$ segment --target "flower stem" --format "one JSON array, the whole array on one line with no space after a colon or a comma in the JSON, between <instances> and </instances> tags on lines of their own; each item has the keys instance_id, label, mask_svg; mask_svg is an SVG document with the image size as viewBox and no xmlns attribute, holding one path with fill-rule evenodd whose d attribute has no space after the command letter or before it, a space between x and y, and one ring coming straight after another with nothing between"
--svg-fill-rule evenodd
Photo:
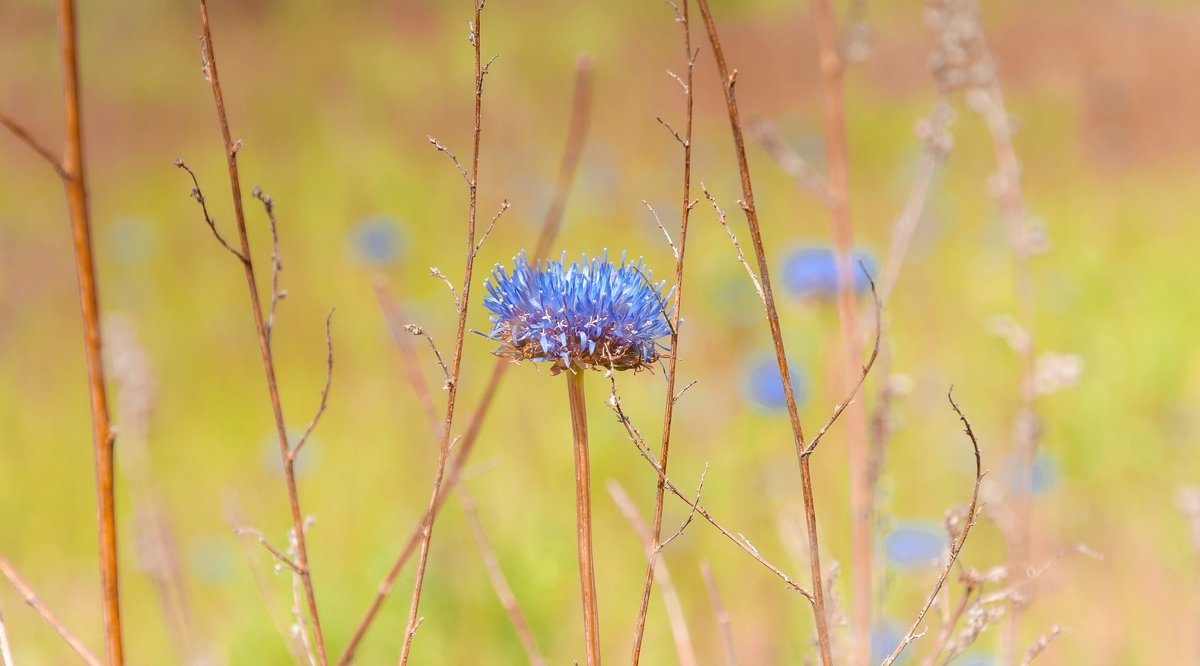
<instances>
[{"instance_id":1,"label":"flower stem","mask_svg":"<svg viewBox=\"0 0 1200 666\"><path fill-rule=\"evenodd\" d=\"M577 536L580 585L588 666L600 666L599 632L592 538L591 501L587 422L584 393L583 370L579 368L571 368L567 373L567 381L569 404L572 421L576 488Z\"/></svg>"}]
</instances>

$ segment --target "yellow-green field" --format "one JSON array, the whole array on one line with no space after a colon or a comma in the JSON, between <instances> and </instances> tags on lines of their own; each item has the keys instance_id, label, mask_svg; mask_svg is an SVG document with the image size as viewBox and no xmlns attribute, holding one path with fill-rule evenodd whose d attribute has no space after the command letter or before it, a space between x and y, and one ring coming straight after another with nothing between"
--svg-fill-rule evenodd
<instances>
[{"instance_id":1,"label":"yellow-green field","mask_svg":"<svg viewBox=\"0 0 1200 666\"><path fill-rule=\"evenodd\" d=\"M1056 624L1070 628L1039 660L1048 664L1196 663L1200 658L1200 580L1178 489L1200 483L1200 355L1197 344L1200 229L1199 12L1190 3L1073 1L983 8L1013 118L1029 214L1045 222L1050 248L1033 258L1037 349L1078 355L1084 368L1077 384L1038 400L1049 479L1034 501L1034 561L1083 542L1105 559L1068 555L1043 577L1023 625L1021 651ZM454 346L455 306L432 266L461 281L467 193L453 165L426 142L432 134L462 157L470 153L472 64L467 35L470 2L213 2L213 33L246 189L259 184L277 203L284 271L274 341L286 422L299 434L313 415L325 373L324 318L332 307L335 365L329 407L298 465L313 574L329 649L339 654L428 499L438 442L407 383L371 284L380 275L445 353ZM176 157L195 168L219 227L233 234L228 184L210 91L200 73L198 12L191 3L85 1L80 4L85 139L103 315L135 333L152 369L149 474L138 470L128 386L113 380L120 469L117 499L128 663L180 663L135 527L135 487L149 476L160 487L184 567L194 637L214 664L291 664L285 632L292 600L289 575L272 573L268 554L232 535L233 519L284 545L291 521L242 272L206 229ZM642 202L649 201L673 231L679 222L680 149L654 118L682 123L683 95L663 70L682 71L678 30L669 7L657 2L560 3L543 0L491 0L484 18L483 52L499 55L487 79L479 195L485 222L504 197L513 204L479 254L468 327L489 330L480 287L491 266L535 245L565 140L576 56L589 53L596 69L591 131L554 253L643 255L659 279L673 275L672 255ZM978 433L989 482L1006 490L1021 369L1015 353L992 331L996 317L1014 315L1012 263L1001 215L987 188L994 160L985 126L956 96L955 148L940 171L885 315L891 362L867 383L866 408L874 411L885 378L903 374L911 390L896 398L881 481L876 617L907 629L937 573L936 566L892 566L883 544L893 527L934 522L969 499L974 459L945 395L950 384ZM103 642L96 557L94 477L76 281L62 187L46 165L5 132L0 148L0 550L74 632L98 653ZM786 413L756 407L746 395L747 370L772 350L761 306L712 210L702 202L692 214L679 381L700 380L677 405L670 476L689 489L709 464L703 499L712 512L790 574L807 582L808 563L794 546L801 488ZM570 429L564 380L527 364L509 372L490 412L466 482L497 556L550 664L582 659ZM881 262L922 152L912 129L933 103L921 2L868 6L874 53L846 74L854 242ZM664 551L703 664L722 664L716 624L697 565L710 561L730 615L741 664L798 664L815 662L810 606L707 525L697 522ZM820 86L808 2L714 3L747 120L766 119L818 170L824 168ZM412 664L516 664L526 657L494 592L457 500L437 520ZM656 478L606 406L607 381L588 375L601 624L608 661L627 659L646 561L638 541L604 489L615 478L649 516ZM9 0L0 7L0 106L56 148L61 142L60 78L53 3ZM833 305L790 298L779 288L785 340L807 383L802 422L813 433L843 397L836 389L842 342ZM749 153L768 256L777 268L795 247L830 243L829 214L753 144ZM694 175L723 203L738 235L746 233L727 117L699 20ZM824 559L844 563L834 592L848 604L849 517L845 430L834 430L813 460ZM71 663L72 654L7 584L0 584L0 609L19 665ZM358 664L394 663L400 651L413 568L409 565L360 651ZM661 372L619 376L624 409L657 449L665 384ZM457 424L466 424L495 362L493 342L472 334L466 340ZM1005 563L1005 541L986 508L959 561L979 570ZM642 663L671 664L676 658L660 598L653 597ZM268 271L271 239L260 208L247 205L256 262ZM998 623L967 654L981 663L1000 648ZM442 373L421 342L421 370L436 388ZM665 526L674 531L687 507L668 499ZM267 581L259 590L246 551Z\"/></svg>"}]
</instances>

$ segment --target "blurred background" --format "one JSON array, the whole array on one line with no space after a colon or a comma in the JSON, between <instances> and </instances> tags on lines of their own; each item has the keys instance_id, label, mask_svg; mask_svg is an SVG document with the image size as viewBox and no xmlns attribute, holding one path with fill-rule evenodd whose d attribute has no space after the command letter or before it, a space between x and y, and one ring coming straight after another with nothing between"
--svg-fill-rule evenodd
<instances>
[{"instance_id":1,"label":"blurred background","mask_svg":"<svg viewBox=\"0 0 1200 666\"><path fill-rule=\"evenodd\" d=\"M1024 483L1010 457L1022 367L996 324L1015 312L1011 251L989 184L995 168L986 126L955 94L954 148L939 170L886 311L888 359L867 384L866 409L876 412L882 390L894 388L880 485L873 649L883 656L911 621L937 573L945 510L969 500L974 459L944 396L950 384L978 432L992 494L1032 493L1034 563L1083 542L1105 559L1068 555L1043 577L1022 624L1022 650L1055 624L1070 628L1040 659L1055 664L1200 663L1199 511L1186 488L1200 483L1200 365L1195 251L1200 242L1200 6L1168 0L986 2L981 14L1017 132L1027 206L1047 240L1030 265L1036 292L1036 348L1057 364L1038 406L1044 430L1034 478ZM274 339L286 420L299 433L310 420L324 376L324 316L332 307L336 366L328 411L298 463L314 581L331 650L339 653L428 499L437 443L407 383L371 284L383 275L409 315L448 351L453 345L454 305L431 265L460 283L466 195L459 173L426 143L431 133L462 157L470 153L472 62L467 37L470 2L293 2L213 0L211 9L218 61L246 189L258 184L276 200L284 270ZM190 3L81 1L79 6L86 152L118 438L122 596L130 664L179 663L178 643L153 582L163 569L145 540L137 494L153 483L182 564L192 638L213 663L289 664L290 581L255 544L238 543L232 525L255 526L281 546L291 522L242 274L205 228L177 156L195 168L220 229L233 233L225 170L209 89L200 73L198 10ZM643 200L677 231L680 148L654 117L682 126L683 94L664 69L683 72L679 31L666 4L628 0L603 3L493 0L484 16L483 53L499 55L486 82L480 216L506 198L513 204L481 251L476 277L536 242L567 133L575 58L588 53L596 69L591 131L554 253L630 252L669 278L674 261ZM92 456L75 276L64 199L54 172L7 133L0 147L0 550L86 644L101 647ZM707 462L706 505L780 567L805 581L799 479L761 307L710 207L693 211L680 381L700 380L677 405L671 477L692 488ZM541 647L553 664L581 657L569 424L563 380L526 365L507 373L464 482ZM936 40L918 2L839 5L844 27L861 22L846 91L855 246L879 266L925 149L913 128L931 113L936 89L927 64ZM746 120L766 120L816 172L824 169L822 101L809 3L782 0L713 3ZM720 663L715 618L697 565L711 562L743 664L800 664L813 655L810 607L708 526L696 523L665 551L702 663ZM829 246L827 212L754 144L749 153L769 257L782 277L782 318L810 432L836 404L841 350L836 312L819 285L805 282L802 248ZM451 501L436 528L413 663L522 663L525 656L491 587L461 508ZM656 479L603 403L608 389L600 374L589 377L601 624L610 660L627 655L645 566L643 550L603 485L615 478L648 517ZM61 144L60 73L52 2L8 0L0 7L0 106L57 149ZM694 169L745 235L727 117L699 17ZM845 433L835 430L813 461L825 562L849 559ZM70 653L9 586L0 584L0 608L20 664L70 663ZM408 567L360 651L360 663L382 663L398 656L413 567ZM661 430L662 373L620 376L625 412L647 434ZM466 344L458 424L467 423L494 363L492 342L471 335ZM980 571L1006 562L1003 532L986 510L959 561ZM652 599L644 663L676 660L661 601ZM261 209L247 208L259 271L269 269L270 237ZM1000 624L994 623L956 663L993 664ZM440 370L422 346L420 370L438 387ZM687 514L681 502L667 500L667 531ZM486 310L474 304L467 325L487 330ZM833 589L846 602L845 575Z\"/></svg>"}]
</instances>

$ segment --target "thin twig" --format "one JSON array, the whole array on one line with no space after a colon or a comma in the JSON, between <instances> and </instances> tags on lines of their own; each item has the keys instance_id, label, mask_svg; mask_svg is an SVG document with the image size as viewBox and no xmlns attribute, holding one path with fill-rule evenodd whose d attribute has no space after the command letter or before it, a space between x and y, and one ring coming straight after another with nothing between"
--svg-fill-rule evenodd
<instances>
[{"instance_id":1,"label":"thin twig","mask_svg":"<svg viewBox=\"0 0 1200 666\"><path fill-rule=\"evenodd\" d=\"M242 200L242 192L237 163L237 154L241 144L232 138L220 84L206 0L199 0L202 40L203 71L211 87L225 154L240 250L256 334L274 420L280 455L283 465L297 554L295 559L304 593L319 664L325 666L328 660L309 563L303 516L294 469L294 463L277 386L274 360L264 319L250 247Z\"/></svg>"},{"instance_id":2,"label":"thin twig","mask_svg":"<svg viewBox=\"0 0 1200 666\"><path fill-rule=\"evenodd\" d=\"M473 47L475 66L474 97L474 121L471 170L468 182L468 217L466 227L466 255L453 359L447 383L448 394L444 421L440 434L440 443L429 503L425 514L419 557L410 602L407 624L399 664L404 666L408 663L413 639L419 620L418 615L436 514L450 448L451 432L457 399L468 312L475 260L477 203L482 121L483 82L485 73L481 52L481 17L485 0L479 0L475 5L470 41Z\"/></svg>"},{"instance_id":3,"label":"thin twig","mask_svg":"<svg viewBox=\"0 0 1200 666\"><path fill-rule=\"evenodd\" d=\"M959 602L944 622L937 635L931 648L922 661L920 666L933 666L944 651L949 640L967 608L975 588L969 581Z\"/></svg>"},{"instance_id":4,"label":"thin twig","mask_svg":"<svg viewBox=\"0 0 1200 666\"><path fill-rule=\"evenodd\" d=\"M654 569L655 580L658 584L671 629L680 666L694 666L698 660L691 639L683 607L671 579L666 563L660 561ZM656 548L649 526L642 520L633 501L615 479L610 479L606 485L612 499L639 539L648 560L655 559L655 551L662 548Z\"/></svg>"},{"instance_id":5,"label":"thin twig","mask_svg":"<svg viewBox=\"0 0 1200 666\"><path fill-rule=\"evenodd\" d=\"M727 221L725 212L719 205L702 181L701 187L705 197L714 209L717 219L726 232L735 250L738 261L746 271L761 302L766 303L766 297L761 282L748 262L740 245L732 229Z\"/></svg>"},{"instance_id":6,"label":"thin twig","mask_svg":"<svg viewBox=\"0 0 1200 666\"><path fill-rule=\"evenodd\" d=\"M198 182L197 177L190 167L181 159L177 159L172 163L177 167L186 171L193 183L193 188L189 195L200 205L204 219L214 236L222 246L244 264L247 260L246 256L230 245L219 232L214 221L207 208L207 201Z\"/></svg>"},{"instance_id":7,"label":"thin twig","mask_svg":"<svg viewBox=\"0 0 1200 666\"><path fill-rule=\"evenodd\" d=\"M616 391L615 379L610 377L611 389L610 398L606 404L616 415L618 420L624 427L629 438L643 459L655 470L667 491L676 497L752 558L781 580L789 590L797 592L812 602L813 594L771 562L766 560L747 538L740 534L736 534L726 528L701 504L680 490L662 471L640 432L623 412L619 396Z\"/></svg>"},{"instance_id":8,"label":"thin twig","mask_svg":"<svg viewBox=\"0 0 1200 666\"><path fill-rule=\"evenodd\" d=\"M474 248L474 252L478 254L486 240L490 235L493 229L500 218L511 206L507 199L503 199L498 211L493 217Z\"/></svg>"},{"instance_id":9,"label":"thin twig","mask_svg":"<svg viewBox=\"0 0 1200 666\"><path fill-rule=\"evenodd\" d=\"M442 281L448 289L450 293L456 310L460 307L459 299L455 288L449 278L437 267L430 267L430 275L433 277Z\"/></svg>"},{"instance_id":10,"label":"thin twig","mask_svg":"<svg viewBox=\"0 0 1200 666\"><path fill-rule=\"evenodd\" d=\"M545 256L558 234L566 204L578 167L586 140L590 117L592 69L591 60L582 56L577 63L575 84L566 143L552 200L547 210L534 254L535 258ZM377 587L373 598L338 661L338 666L344 666L352 662L358 648L394 586L397 579L422 538L424 524L428 516L423 516L411 530L402 549ZM494 365L480 403L475 410L452 460L445 489L434 508L433 513L440 511L449 493L460 482L462 469L474 448L486 416L498 391L503 377L512 364L500 358Z\"/></svg>"},{"instance_id":11,"label":"thin twig","mask_svg":"<svg viewBox=\"0 0 1200 666\"><path fill-rule=\"evenodd\" d=\"M459 495L462 507L468 519L468 523L484 561L491 583L515 630L524 648L531 666L543 666L546 661L526 620L499 564L497 556L488 541L478 514L475 502L464 490L460 490Z\"/></svg>"},{"instance_id":12,"label":"thin twig","mask_svg":"<svg viewBox=\"0 0 1200 666\"><path fill-rule=\"evenodd\" d=\"M270 543L262 532L257 529L245 527L236 527L233 531L236 536L249 536L254 538L280 563L295 573L301 573L298 565L289 557Z\"/></svg>"},{"instance_id":13,"label":"thin twig","mask_svg":"<svg viewBox=\"0 0 1200 666\"><path fill-rule=\"evenodd\" d=\"M271 341L271 335L274 328L275 316L278 302L286 297L286 291L279 290L279 279L282 268L282 264L279 246L278 224L274 211L273 199L269 196L264 194L260 188L254 187L251 194L262 203L269 222L269 226L272 238L272 253L271 257L272 267L271 294L266 325L266 333L268 345Z\"/></svg>"},{"instance_id":14,"label":"thin twig","mask_svg":"<svg viewBox=\"0 0 1200 666\"><path fill-rule=\"evenodd\" d=\"M289 451L288 455L289 461L294 461L298 456L303 446L308 440L326 409L332 381L334 361L332 332L331 325L334 312L332 308L326 317L326 336L327 356L325 381L321 391L319 402L317 409L303 433Z\"/></svg>"},{"instance_id":15,"label":"thin twig","mask_svg":"<svg viewBox=\"0 0 1200 666\"><path fill-rule=\"evenodd\" d=\"M668 466L674 409L677 399L675 387L678 375L679 324L681 320L687 241L691 211L694 205L691 196L691 170L694 90L693 79L695 59L691 44L689 0L683 0L682 6L671 4L682 29L682 43L686 66L686 81L683 85L685 97L685 121L683 138L660 117L659 122L673 134L683 149L682 163L680 243L677 249L659 221L659 226L668 237L676 262L674 301L670 323L670 356L667 361L663 425L658 463L661 475L658 481L651 529L647 542L648 560L635 630L632 664L638 666L652 588L656 577L656 567L661 548L666 542L661 542L662 520L665 498L666 473ZM695 663L694 653L689 662L683 656L690 653L690 644L680 643L680 632L676 629L676 641L682 663ZM694 514L694 509L678 532L681 533L691 521ZM669 580L664 570L662 578ZM698 489L696 503L700 503Z\"/></svg>"},{"instance_id":16,"label":"thin twig","mask_svg":"<svg viewBox=\"0 0 1200 666\"><path fill-rule=\"evenodd\" d=\"M434 354L435 358L443 373L444 379L444 388L449 388L452 383L451 371L447 366L431 335L429 335L420 325L408 324L403 327L409 334L425 338Z\"/></svg>"},{"instance_id":17,"label":"thin twig","mask_svg":"<svg viewBox=\"0 0 1200 666\"><path fill-rule=\"evenodd\" d=\"M950 403L963 425L964 432L972 444L975 460L975 477L971 501L961 525L961 532L952 539L947 560L924 604L904 637L891 654L882 662L882 666L891 666L907 646L925 632L917 633L925 616L939 594L963 547L976 518L980 488L984 474L978 441L967 418L953 398L951 389L947 396Z\"/></svg>"},{"instance_id":18,"label":"thin twig","mask_svg":"<svg viewBox=\"0 0 1200 666\"><path fill-rule=\"evenodd\" d=\"M731 627L732 623L731 616L725 608L719 593L711 567L707 561L702 561L700 565L701 574L704 580L715 615L722 646L725 666L736 666L737 661L734 646Z\"/></svg>"},{"instance_id":19,"label":"thin twig","mask_svg":"<svg viewBox=\"0 0 1200 666\"><path fill-rule=\"evenodd\" d=\"M430 144L434 146L436 150L445 154L453 163L467 184L469 188L473 188L473 181L454 153L432 136L426 136Z\"/></svg>"},{"instance_id":20,"label":"thin twig","mask_svg":"<svg viewBox=\"0 0 1200 666\"><path fill-rule=\"evenodd\" d=\"M699 504L701 499L704 483L708 472L709 464L706 462L698 483L693 507L685 518L675 532L665 539L663 539L656 549L661 552L666 546L674 540L682 535L687 528L693 521L696 513L695 506Z\"/></svg>"},{"instance_id":21,"label":"thin twig","mask_svg":"<svg viewBox=\"0 0 1200 666\"><path fill-rule=\"evenodd\" d=\"M25 144L48 163L58 176L62 179L67 179L68 175L63 168L62 164L49 148L32 136L33 135L14 119L3 113L0 113L0 124L7 128L14 136Z\"/></svg>"},{"instance_id":22,"label":"thin twig","mask_svg":"<svg viewBox=\"0 0 1200 666\"><path fill-rule=\"evenodd\" d=\"M62 624L54 613L42 603L34 591L20 576L13 568L6 558L0 556L0 571L19 592L26 603L41 616L44 620L88 666L101 666L101 662Z\"/></svg>"},{"instance_id":23,"label":"thin twig","mask_svg":"<svg viewBox=\"0 0 1200 666\"><path fill-rule=\"evenodd\" d=\"M793 444L801 472L801 483L810 553L811 596L820 656L824 666L832 666L832 652L823 586L814 492L811 476L810 457L802 454L806 446L789 369L786 351L770 280L768 263L755 203L741 120L735 96L736 70L731 71L726 62L708 0L696 0L703 17L724 94L736 156L743 194L741 205L746 217L757 262L763 300L779 371L793 437Z\"/></svg>"},{"instance_id":24,"label":"thin twig","mask_svg":"<svg viewBox=\"0 0 1200 666\"><path fill-rule=\"evenodd\" d=\"M413 389L435 435L440 424L431 391L421 375L415 351L409 343L409 332L406 327L404 313L390 292L386 278L378 276L374 283L378 302L388 324L394 342L402 357L402 365L408 382Z\"/></svg>"}]
</instances>

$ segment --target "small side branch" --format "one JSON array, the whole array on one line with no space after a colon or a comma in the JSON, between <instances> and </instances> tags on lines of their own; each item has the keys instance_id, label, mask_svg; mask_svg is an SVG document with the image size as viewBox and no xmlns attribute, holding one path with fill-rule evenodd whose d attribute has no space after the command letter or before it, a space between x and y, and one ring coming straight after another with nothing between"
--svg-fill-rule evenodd
<instances>
[{"instance_id":1,"label":"small side branch","mask_svg":"<svg viewBox=\"0 0 1200 666\"><path fill-rule=\"evenodd\" d=\"M193 183L193 188L189 194L200 206L206 223L221 246L238 258L243 265L249 261L247 257L228 243L218 230L214 221L207 208L207 203L198 182L197 176L181 159L177 159L172 163L177 167L186 171Z\"/></svg>"},{"instance_id":2,"label":"small side branch","mask_svg":"<svg viewBox=\"0 0 1200 666\"><path fill-rule=\"evenodd\" d=\"M484 243L490 235L493 229L500 218L511 206L508 200L504 199L501 204L498 211L493 217L477 243L473 251L476 256L480 250Z\"/></svg>"},{"instance_id":3,"label":"small side branch","mask_svg":"<svg viewBox=\"0 0 1200 666\"><path fill-rule=\"evenodd\" d=\"M327 402L331 387L334 361L331 324L334 311L331 309L326 318L326 341L327 351L326 374L325 382L321 392L319 403L317 409L305 430L294 446L289 449L288 456L289 463L294 461L299 454L301 449L308 440L327 407Z\"/></svg>"},{"instance_id":4,"label":"small side branch","mask_svg":"<svg viewBox=\"0 0 1200 666\"><path fill-rule=\"evenodd\" d=\"M233 531L236 536L243 537L252 537L258 541L278 562L296 574L300 574L301 570L297 564L288 556L270 543L262 532L257 529L244 527L236 527Z\"/></svg>"},{"instance_id":5,"label":"small side branch","mask_svg":"<svg viewBox=\"0 0 1200 666\"><path fill-rule=\"evenodd\" d=\"M46 161L60 178L64 180L69 179L69 175L64 169L60 160L44 145L14 119L0 112L0 124L9 130L16 138L24 143L38 155Z\"/></svg>"},{"instance_id":6,"label":"small side branch","mask_svg":"<svg viewBox=\"0 0 1200 666\"><path fill-rule=\"evenodd\" d=\"M30 586L15 570L6 558L0 557L0 571L21 595L26 604L39 614L43 619L88 666L101 666L101 662L85 647L83 643L70 632L50 609L44 605Z\"/></svg>"},{"instance_id":7,"label":"small side branch","mask_svg":"<svg viewBox=\"0 0 1200 666\"><path fill-rule=\"evenodd\" d=\"M744 253L732 229L727 221L725 212L718 204L715 199L709 192L706 186L702 181L701 187L705 197L713 208L716 214L717 219L726 232L735 250L739 262L746 271L761 301L766 304L766 296L762 285L757 275L747 261Z\"/></svg>"},{"instance_id":8,"label":"small side branch","mask_svg":"<svg viewBox=\"0 0 1200 666\"><path fill-rule=\"evenodd\" d=\"M975 460L975 477L972 496L966 515L961 524L961 533L955 536L952 540L947 561L943 568L923 606L919 611L915 620L897 647L883 662L881 666L891 666L910 643L925 632L918 633L925 616L939 594L963 547L976 518L980 488L984 474L982 467L981 455L978 442L968 419L953 398L951 389L947 397L950 403L963 425L964 432L972 444Z\"/></svg>"},{"instance_id":9,"label":"small side branch","mask_svg":"<svg viewBox=\"0 0 1200 666\"><path fill-rule=\"evenodd\" d=\"M428 343L439 365L443 372L445 384L443 388L448 388L453 384L451 373L445 362L432 337L420 326L413 324L408 324L404 327L406 331L415 336L424 337Z\"/></svg>"},{"instance_id":10,"label":"small side branch","mask_svg":"<svg viewBox=\"0 0 1200 666\"><path fill-rule=\"evenodd\" d=\"M268 344L270 343L275 321L275 316L278 302L287 296L287 292L279 289L279 278L282 270L277 219L274 212L273 199L262 192L261 188L255 187L252 191L252 196L261 202L268 217L270 231L272 238L272 253L271 257L272 267L271 294L265 328L265 333Z\"/></svg>"}]
</instances>

